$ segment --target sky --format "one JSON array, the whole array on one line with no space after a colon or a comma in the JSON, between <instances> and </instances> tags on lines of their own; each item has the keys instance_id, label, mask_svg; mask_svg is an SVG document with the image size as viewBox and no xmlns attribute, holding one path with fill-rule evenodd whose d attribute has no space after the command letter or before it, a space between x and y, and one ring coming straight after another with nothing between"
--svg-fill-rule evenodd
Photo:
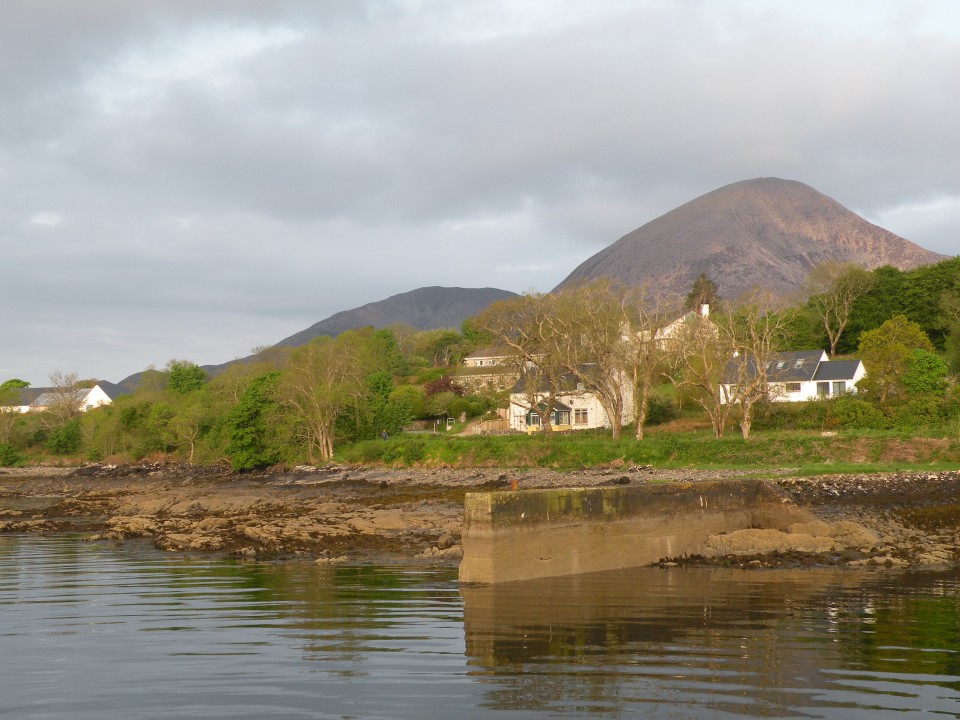
<instances>
[{"instance_id":1,"label":"sky","mask_svg":"<svg viewBox=\"0 0 960 720\"><path fill-rule=\"evenodd\" d=\"M53 370L113 381L176 358L204 364L225 362L286 337L336 312L428 285L549 291L584 260L632 230L689 200L734 181L770 176L802 181L866 218L926 248L950 255L960 254L960 8L955 0L780 1L776 0L375 0L11 0L0 25L0 380L17 377L42 387Z\"/></svg>"}]
</instances>

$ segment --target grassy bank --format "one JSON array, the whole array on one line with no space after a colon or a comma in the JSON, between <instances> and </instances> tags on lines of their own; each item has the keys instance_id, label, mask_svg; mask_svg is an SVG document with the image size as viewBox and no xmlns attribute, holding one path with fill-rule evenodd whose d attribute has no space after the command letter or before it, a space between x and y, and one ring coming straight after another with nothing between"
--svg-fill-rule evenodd
<instances>
[{"instance_id":1,"label":"grassy bank","mask_svg":"<svg viewBox=\"0 0 960 720\"><path fill-rule=\"evenodd\" d=\"M936 469L960 468L960 438L933 433L924 436L898 431L850 431L827 435L813 431L774 431L758 433L747 442L735 434L718 439L703 431L682 433L663 431L652 433L641 442L627 436L616 441L605 435L583 432L549 436L501 436L453 437L442 435L401 436L387 440L365 441L344 447L335 458L340 462L397 466L470 467L543 467L566 469L616 464L645 465L668 468L686 467L763 469L781 467L796 468L801 473L896 470L925 468Z\"/></svg>"}]
</instances>

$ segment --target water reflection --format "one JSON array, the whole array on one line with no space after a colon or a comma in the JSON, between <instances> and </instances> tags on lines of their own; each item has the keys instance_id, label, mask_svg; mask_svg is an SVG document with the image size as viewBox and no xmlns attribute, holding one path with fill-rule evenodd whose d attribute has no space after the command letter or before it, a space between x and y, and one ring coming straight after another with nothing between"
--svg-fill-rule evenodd
<instances>
[{"instance_id":1,"label":"water reflection","mask_svg":"<svg viewBox=\"0 0 960 720\"><path fill-rule=\"evenodd\" d=\"M540 716L686 718L749 717L904 718L920 712L960 718L960 578L956 575L898 575L820 571L639 570L487 587L458 587L455 568L418 565L319 566L312 563L249 563L172 556L132 542L119 547L61 536L44 538L0 535L0 717L87 720L106 718L328 718L536 717Z\"/></svg>"},{"instance_id":2,"label":"water reflection","mask_svg":"<svg viewBox=\"0 0 960 720\"><path fill-rule=\"evenodd\" d=\"M960 717L960 680L957 663L960 658L960 606L957 577L932 575L895 576L827 570L759 571L692 569L638 569L629 571L462 589L466 646L471 675L488 686L484 702L489 707L617 715L639 709L649 717L788 717L882 717L885 710L900 716L903 710L938 712Z\"/></svg>"}]
</instances>

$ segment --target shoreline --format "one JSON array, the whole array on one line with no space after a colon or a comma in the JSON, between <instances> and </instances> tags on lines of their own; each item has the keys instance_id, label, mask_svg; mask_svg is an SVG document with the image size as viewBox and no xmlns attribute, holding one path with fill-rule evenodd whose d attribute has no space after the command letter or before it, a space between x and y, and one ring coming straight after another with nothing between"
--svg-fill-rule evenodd
<instances>
[{"instance_id":1,"label":"shoreline","mask_svg":"<svg viewBox=\"0 0 960 720\"><path fill-rule=\"evenodd\" d=\"M457 562L462 555L463 499L466 492L737 479L757 475L756 471L666 470L647 467L601 467L565 472L542 469L488 468L395 468L360 466L305 467L240 474L224 468L167 463L144 463L121 466L91 465L79 467L0 468L0 532L81 532L91 539L147 539L160 549L250 558L310 558L322 563L381 556L434 559L439 562ZM662 565L699 564L739 567L803 566L898 567L960 567L960 472L912 472L795 477L785 468L768 481L785 501L809 511L823 522L791 531L745 530L712 538L705 556L661 559Z\"/></svg>"}]
</instances>

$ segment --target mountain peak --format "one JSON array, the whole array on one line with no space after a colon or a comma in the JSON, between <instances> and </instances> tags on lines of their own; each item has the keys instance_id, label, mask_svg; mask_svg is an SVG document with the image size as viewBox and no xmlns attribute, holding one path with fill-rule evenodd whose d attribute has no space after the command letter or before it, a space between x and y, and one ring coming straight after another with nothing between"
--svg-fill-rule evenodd
<instances>
[{"instance_id":1,"label":"mountain peak","mask_svg":"<svg viewBox=\"0 0 960 720\"><path fill-rule=\"evenodd\" d=\"M798 290L811 267L826 260L849 261L869 269L889 264L904 270L938 261L944 258L871 223L802 182L769 177L739 181L717 189L684 204L628 234L582 263L560 284L558 288L604 276L631 285L654 282L676 293L686 293L701 272L715 281L722 297L733 298L757 285L785 295Z\"/></svg>"}]
</instances>

